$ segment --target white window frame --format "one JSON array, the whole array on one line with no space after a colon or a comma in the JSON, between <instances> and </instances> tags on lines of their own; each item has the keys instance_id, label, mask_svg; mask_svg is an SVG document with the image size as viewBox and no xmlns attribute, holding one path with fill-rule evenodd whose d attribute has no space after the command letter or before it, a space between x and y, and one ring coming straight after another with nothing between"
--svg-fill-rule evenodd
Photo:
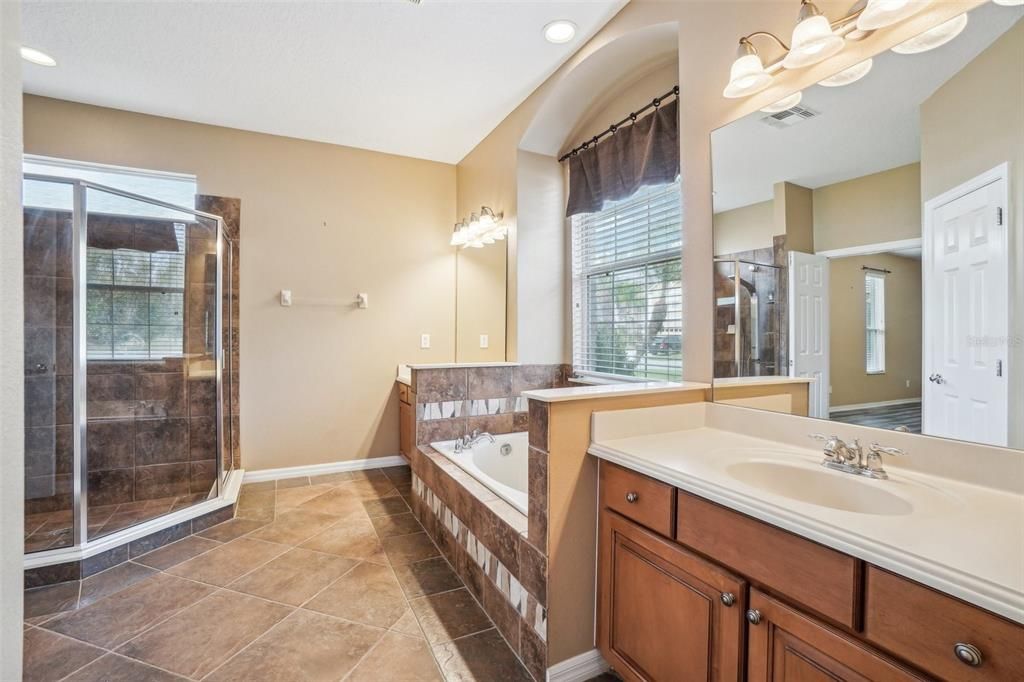
<instances>
[{"instance_id":1,"label":"white window frame","mask_svg":"<svg viewBox=\"0 0 1024 682\"><path fill-rule=\"evenodd\" d=\"M886 370L886 351L885 338L886 334L885 313L885 273L873 270L865 270L865 370L868 375L875 375L884 374ZM872 337L874 341L875 352L873 359L868 350L871 346ZM872 305L872 295L874 300Z\"/></svg>"},{"instance_id":2,"label":"white window frame","mask_svg":"<svg viewBox=\"0 0 1024 682\"><path fill-rule=\"evenodd\" d=\"M574 380L581 383L601 383L642 382L654 380L682 380L682 291L681 280L682 256L680 182L679 177L671 184L643 188L634 196L607 206L596 214L606 214L636 203L638 195L644 194L649 205L672 195L676 203L667 217L675 223L678 234L674 241L650 252L598 265L584 263L586 257L582 255L584 237L581 232L593 219L594 214L577 215L568 220L571 235L572 283L572 343ZM650 368L649 363L650 340L645 338L648 347L644 352L644 373L637 375L595 370L593 350L593 329L590 320L589 281L592 277L609 275L673 262L678 263L680 278L675 296L678 301L678 329L670 328L679 334L680 342L674 356L678 361L678 372L673 368ZM626 226L633 239L636 235L636 222ZM659 335L672 336L672 332L666 334L663 329ZM671 359L671 349L666 357Z\"/></svg>"}]
</instances>

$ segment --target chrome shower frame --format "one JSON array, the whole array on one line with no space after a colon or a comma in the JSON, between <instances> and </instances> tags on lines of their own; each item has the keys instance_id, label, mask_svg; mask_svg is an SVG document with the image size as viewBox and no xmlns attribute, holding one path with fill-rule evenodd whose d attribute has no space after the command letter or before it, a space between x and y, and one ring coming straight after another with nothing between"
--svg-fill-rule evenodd
<instances>
[{"instance_id":1,"label":"chrome shower frame","mask_svg":"<svg viewBox=\"0 0 1024 682\"><path fill-rule=\"evenodd\" d=\"M87 190L92 189L116 196L206 219L216 222L217 263L216 268L216 336L214 344L216 381L217 500L223 498L227 473L224 466L224 388L223 381L224 359L224 300L223 295L224 257L230 257L234 240L225 233L223 217L193 208L178 205L78 178L24 172L24 180L69 185L73 188L72 214L73 304L73 506L73 542L71 546L25 554L25 568L44 566L88 557L133 540L137 536L166 527L167 517L191 511L197 516L224 505L210 505L211 499L126 528L90 541L88 537L87 376L87 339L86 316L87 284Z\"/></svg>"}]
</instances>

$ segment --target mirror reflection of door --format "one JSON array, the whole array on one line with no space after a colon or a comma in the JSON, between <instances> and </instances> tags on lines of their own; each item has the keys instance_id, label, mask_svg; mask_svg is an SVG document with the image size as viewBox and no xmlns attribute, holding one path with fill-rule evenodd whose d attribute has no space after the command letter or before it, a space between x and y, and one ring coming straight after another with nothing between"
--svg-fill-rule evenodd
<instances>
[{"instance_id":1,"label":"mirror reflection of door","mask_svg":"<svg viewBox=\"0 0 1024 682\"><path fill-rule=\"evenodd\" d=\"M1005 342L1009 332L1009 252L1004 215L1008 202L1005 164L925 204L924 227L925 258L924 277L924 337L925 341L923 399L924 430L926 434L1006 446L1008 433L1009 366Z\"/></svg>"}]
</instances>

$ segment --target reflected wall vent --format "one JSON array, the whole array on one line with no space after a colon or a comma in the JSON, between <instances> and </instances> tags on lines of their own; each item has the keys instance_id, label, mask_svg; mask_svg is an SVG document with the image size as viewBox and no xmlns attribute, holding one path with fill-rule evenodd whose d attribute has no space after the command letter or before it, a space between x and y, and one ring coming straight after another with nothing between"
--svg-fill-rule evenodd
<instances>
[{"instance_id":1,"label":"reflected wall vent","mask_svg":"<svg viewBox=\"0 0 1024 682\"><path fill-rule=\"evenodd\" d=\"M820 112L804 107L797 105L785 110L765 116L760 120L765 124L775 128L789 128L803 121L820 115Z\"/></svg>"}]
</instances>

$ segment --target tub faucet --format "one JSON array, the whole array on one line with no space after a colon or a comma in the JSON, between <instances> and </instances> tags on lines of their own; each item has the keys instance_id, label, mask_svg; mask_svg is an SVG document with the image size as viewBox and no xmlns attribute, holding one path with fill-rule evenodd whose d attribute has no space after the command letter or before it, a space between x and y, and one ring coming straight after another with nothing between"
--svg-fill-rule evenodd
<instances>
[{"instance_id":1,"label":"tub faucet","mask_svg":"<svg viewBox=\"0 0 1024 682\"><path fill-rule=\"evenodd\" d=\"M463 437L456 439L454 449L457 453L467 449L470 449L481 441L486 441L490 443L496 442L494 436L487 432L482 432L475 430L470 434L464 435Z\"/></svg>"}]
</instances>

